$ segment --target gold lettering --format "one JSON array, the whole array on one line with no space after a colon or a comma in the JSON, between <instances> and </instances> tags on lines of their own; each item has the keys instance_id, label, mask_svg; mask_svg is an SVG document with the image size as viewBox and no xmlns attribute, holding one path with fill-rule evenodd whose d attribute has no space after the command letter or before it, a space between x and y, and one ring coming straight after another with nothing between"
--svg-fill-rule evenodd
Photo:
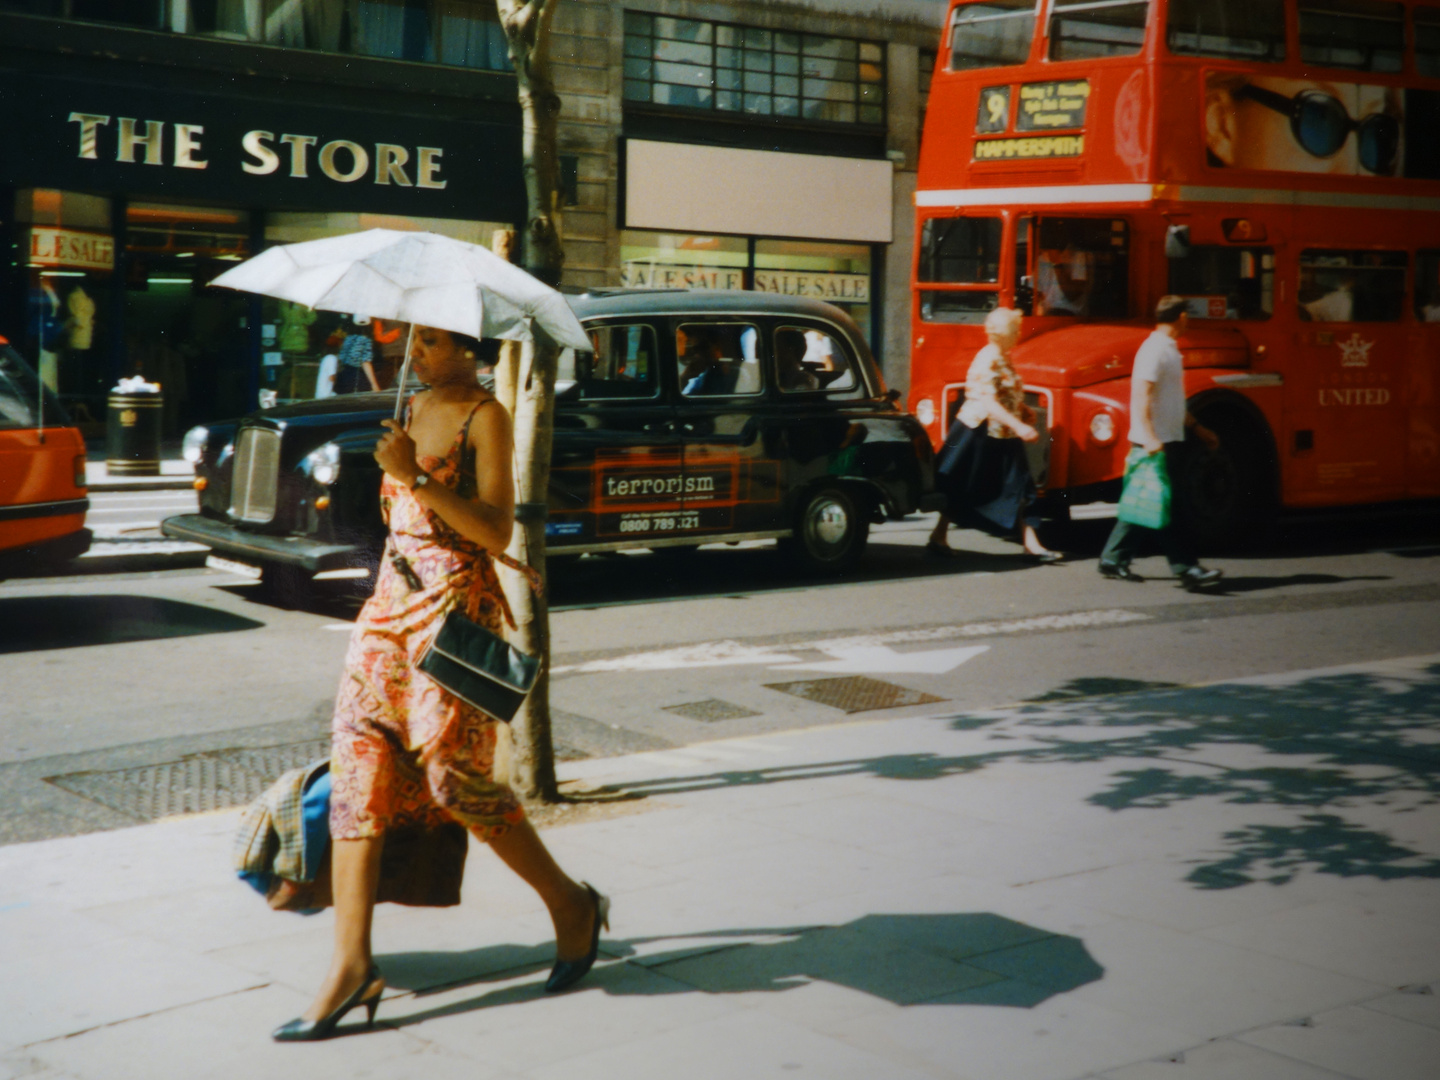
<instances>
[{"instance_id":1,"label":"gold lettering","mask_svg":"<svg viewBox=\"0 0 1440 1080\"><path fill-rule=\"evenodd\" d=\"M97 148L98 127L110 124L111 117L107 115L90 114L71 112L67 122L80 123L79 145L77 157L95 161L98 157Z\"/></svg>"},{"instance_id":2,"label":"gold lettering","mask_svg":"<svg viewBox=\"0 0 1440 1080\"><path fill-rule=\"evenodd\" d=\"M443 154L443 148L417 147L418 158L416 186L423 189L444 190L449 181L437 179L441 164L440 159Z\"/></svg>"},{"instance_id":3,"label":"gold lettering","mask_svg":"<svg viewBox=\"0 0 1440 1080\"><path fill-rule=\"evenodd\" d=\"M401 186L409 187L413 184L403 169L409 158L409 152L404 146L379 143L375 145L376 161L375 184L388 185L392 181Z\"/></svg>"},{"instance_id":4,"label":"gold lettering","mask_svg":"<svg viewBox=\"0 0 1440 1080\"><path fill-rule=\"evenodd\" d=\"M135 152L139 147L144 147L144 165L163 165L163 140L165 124L161 121L145 121L145 135L138 135L136 127L138 122L135 118L121 117L119 121L119 135L116 160L123 163L135 163Z\"/></svg>"},{"instance_id":5,"label":"gold lettering","mask_svg":"<svg viewBox=\"0 0 1440 1080\"><path fill-rule=\"evenodd\" d=\"M279 156L267 143L275 137L271 131L253 130L246 133L242 138L242 149L256 160L242 162L242 171L254 175L267 175L273 173L279 168L280 160Z\"/></svg>"},{"instance_id":6,"label":"gold lettering","mask_svg":"<svg viewBox=\"0 0 1440 1080\"><path fill-rule=\"evenodd\" d=\"M204 169L208 167L208 163L193 156L201 147L197 137L204 134L204 127L199 125L183 124L175 124L174 165L179 168Z\"/></svg>"},{"instance_id":7,"label":"gold lettering","mask_svg":"<svg viewBox=\"0 0 1440 1080\"><path fill-rule=\"evenodd\" d=\"M369 154L362 146L348 140L333 140L322 147L318 158L321 171L332 180L344 183L348 183L358 180L369 171ZM350 171L341 173L336 164L336 155L342 149L348 151L352 159Z\"/></svg>"},{"instance_id":8,"label":"gold lettering","mask_svg":"<svg viewBox=\"0 0 1440 1080\"><path fill-rule=\"evenodd\" d=\"M302 135L282 134L280 141L290 146L291 156L291 166L289 174L291 178L308 178L308 148L314 145L318 140L315 136Z\"/></svg>"}]
</instances>

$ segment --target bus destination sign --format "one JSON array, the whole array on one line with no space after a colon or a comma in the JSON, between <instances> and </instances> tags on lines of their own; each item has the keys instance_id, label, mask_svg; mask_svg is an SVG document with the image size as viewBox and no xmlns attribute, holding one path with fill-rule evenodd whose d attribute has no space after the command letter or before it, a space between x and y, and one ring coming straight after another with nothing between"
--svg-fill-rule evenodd
<instances>
[{"instance_id":1,"label":"bus destination sign","mask_svg":"<svg viewBox=\"0 0 1440 1080\"><path fill-rule=\"evenodd\" d=\"M1018 159L1038 159L1082 156L1084 149L1084 135L1047 135L1029 137L976 140L974 147L974 161Z\"/></svg>"},{"instance_id":2,"label":"bus destination sign","mask_svg":"<svg viewBox=\"0 0 1440 1080\"><path fill-rule=\"evenodd\" d=\"M1077 80L1022 84L1020 88L1019 108L1016 123L1017 130L1026 131L1084 128L1086 109L1090 92L1089 81Z\"/></svg>"}]
</instances>

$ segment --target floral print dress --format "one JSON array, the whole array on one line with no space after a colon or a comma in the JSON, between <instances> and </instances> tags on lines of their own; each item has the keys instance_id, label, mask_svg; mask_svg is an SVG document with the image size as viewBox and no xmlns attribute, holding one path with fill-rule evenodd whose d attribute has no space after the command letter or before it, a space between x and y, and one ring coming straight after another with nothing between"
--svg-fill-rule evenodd
<instances>
[{"instance_id":1,"label":"floral print dress","mask_svg":"<svg viewBox=\"0 0 1440 1080\"><path fill-rule=\"evenodd\" d=\"M349 646L332 726L330 831L334 839L357 839L382 835L389 827L432 826L455 820L485 840L524 820L523 808L511 789L492 778L499 722L449 693L418 669L418 662L452 607L460 607L470 619L499 634L502 621L515 625L488 551L464 538L419 503L411 490L385 475L381 489L381 506L390 534L374 592L361 611ZM423 455L418 462L436 482L466 494L474 475L462 469L471 418L489 399L476 405L445 458ZM401 567L408 564L413 583Z\"/></svg>"}]
</instances>

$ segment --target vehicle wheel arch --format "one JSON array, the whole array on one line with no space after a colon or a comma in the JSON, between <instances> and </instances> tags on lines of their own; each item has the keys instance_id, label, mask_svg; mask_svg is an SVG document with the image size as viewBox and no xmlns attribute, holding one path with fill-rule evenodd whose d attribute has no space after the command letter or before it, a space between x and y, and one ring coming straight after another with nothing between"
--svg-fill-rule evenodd
<instances>
[{"instance_id":1,"label":"vehicle wheel arch","mask_svg":"<svg viewBox=\"0 0 1440 1080\"><path fill-rule=\"evenodd\" d=\"M1192 475L1185 477L1180 497L1193 499L1191 524L1202 549L1243 547L1254 542L1270 528L1280 504L1280 461L1277 441L1268 419L1254 402L1232 390L1207 390L1188 399L1187 408L1199 423L1215 432L1220 439L1220 449L1214 454L1202 450L1189 456Z\"/></svg>"}]
</instances>

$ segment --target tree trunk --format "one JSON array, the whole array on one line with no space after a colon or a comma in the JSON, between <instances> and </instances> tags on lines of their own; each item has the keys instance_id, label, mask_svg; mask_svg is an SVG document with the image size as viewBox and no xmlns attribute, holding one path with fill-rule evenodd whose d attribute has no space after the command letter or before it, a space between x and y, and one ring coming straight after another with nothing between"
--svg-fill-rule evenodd
<instances>
[{"instance_id":1,"label":"tree trunk","mask_svg":"<svg viewBox=\"0 0 1440 1080\"><path fill-rule=\"evenodd\" d=\"M515 72L522 114L523 164L527 195L527 219L524 232L523 267L535 277L551 286L559 283L564 262L555 213L557 180L557 125L561 102L554 89L549 60L549 30L557 0L496 0ZM513 410L516 454L517 504L521 512L509 552L545 575L544 514L525 514L525 509L543 508L547 502L554 415L554 384L560 349L537 329L536 340L521 346L515 371ZM518 575L506 574L507 590L518 626L516 645L544 659L538 681L511 726L515 741L510 780L523 799L553 801L558 798L548 696L549 641L548 612L544 597L535 595Z\"/></svg>"}]
</instances>

